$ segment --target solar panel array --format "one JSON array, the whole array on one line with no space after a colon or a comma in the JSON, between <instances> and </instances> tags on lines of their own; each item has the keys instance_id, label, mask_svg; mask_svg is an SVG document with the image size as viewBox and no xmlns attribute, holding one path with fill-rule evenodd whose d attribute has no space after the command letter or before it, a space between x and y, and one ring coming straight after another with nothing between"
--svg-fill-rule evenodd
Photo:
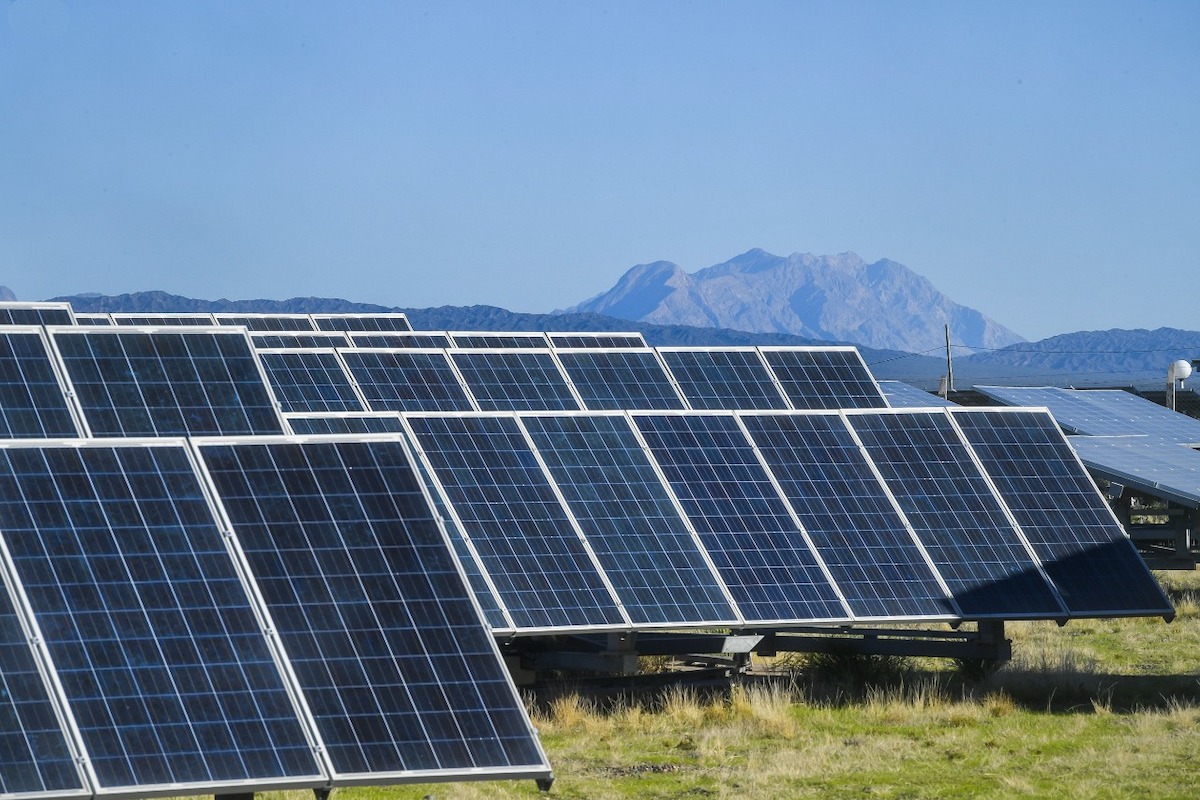
<instances>
[{"instance_id":1,"label":"solar panel array","mask_svg":"<svg viewBox=\"0 0 1200 800\"><path fill-rule=\"evenodd\" d=\"M469 778L550 777L549 766L497 650L495 635L1002 619L1171 614L1171 608L1051 418L1039 410L894 410L853 348L648 348L639 334L414 332L404 315L76 315L60 304L0 304L12 324L0 331L0 715L0 796L191 794Z\"/></svg>"}]
</instances>

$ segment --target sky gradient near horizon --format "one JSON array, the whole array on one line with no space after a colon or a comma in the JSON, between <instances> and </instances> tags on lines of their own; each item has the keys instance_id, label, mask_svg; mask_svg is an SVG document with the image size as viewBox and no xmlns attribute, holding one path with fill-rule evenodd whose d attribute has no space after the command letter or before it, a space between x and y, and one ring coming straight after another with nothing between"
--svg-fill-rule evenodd
<instances>
[{"instance_id":1,"label":"sky gradient near horizon","mask_svg":"<svg viewBox=\"0 0 1200 800\"><path fill-rule=\"evenodd\" d=\"M329 297L403 307L486 304L532 313L567 307L608 289L632 265L665 259L693 272L757 247L778 254L855 252L869 262L888 257L927 277L941 292L1034 340L1077 330L1172 327L1200 331L1200 2L1036 2L465 3L0 0L0 281L25 301L79 293L159 290L205 299Z\"/></svg>"}]
</instances>

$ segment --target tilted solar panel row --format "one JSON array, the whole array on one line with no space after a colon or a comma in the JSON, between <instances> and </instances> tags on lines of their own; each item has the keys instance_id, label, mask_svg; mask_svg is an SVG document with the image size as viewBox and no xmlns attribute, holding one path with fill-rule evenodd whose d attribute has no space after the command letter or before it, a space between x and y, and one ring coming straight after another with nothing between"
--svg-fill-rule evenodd
<instances>
[{"instance_id":1,"label":"tilted solar panel row","mask_svg":"<svg viewBox=\"0 0 1200 800\"><path fill-rule=\"evenodd\" d=\"M489 618L496 629L518 633L716 625L775 626L823 622L1043 618L1173 613L1162 593L1050 417L1043 412L957 409L950 412L720 413L402 414L403 422L443 498L460 553L469 556L498 608Z\"/></svg>"},{"instance_id":2,"label":"tilted solar panel row","mask_svg":"<svg viewBox=\"0 0 1200 800\"><path fill-rule=\"evenodd\" d=\"M191 794L451 779L548 776L550 768L402 441L304 440L258 437L187 442L171 440L0 444L0 728L0 796L54 796Z\"/></svg>"}]
</instances>

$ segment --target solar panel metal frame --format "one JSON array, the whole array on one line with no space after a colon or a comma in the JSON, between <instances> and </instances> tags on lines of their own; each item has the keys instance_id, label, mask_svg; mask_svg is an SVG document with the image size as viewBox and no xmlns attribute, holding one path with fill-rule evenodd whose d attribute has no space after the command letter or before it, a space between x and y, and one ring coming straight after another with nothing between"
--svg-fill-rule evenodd
<instances>
[{"instance_id":1,"label":"solar panel metal frame","mask_svg":"<svg viewBox=\"0 0 1200 800\"><path fill-rule=\"evenodd\" d=\"M0 449L73 448L82 449L158 448L179 450L189 463L203 502L210 514L206 520L221 534L231 568L246 596L247 606L253 615L299 725L309 746L313 764L319 771L300 777L239 780L214 780L188 783L138 784L109 787L102 785L87 755L89 751L65 689L60 680L48 646L4 538L0 535L0 571L20 598L20 610L32 635L30 641L37 649L39 661L53 690L51 694L63 722L72 751L78 754L78 767L83 775L87 794L94 797L125 798L207 794L222 795L230 792L292 790L327 786L333 772L328 760L318 747L315 723L305 707L301 693L278 641L268 610L262 600L236 538L225 523L215 495L187 438L164 436L155 438L135 437L120 439L0 440Z\"/></svg>"},{"instance_id":2,"label":"solar panel metal frame","mask_svg":"<svg viewBox=\"0 0 1200 800\"><path fill-rule=\"evenodd\" d=\"M88 435L80 406L76 401L59 356L44 326L33 326L5 325L0 327L0 334L9 335L36 335L41 343L60 390L66 408L74 424L76 436L83 437ZM46 437L27 437L31 438L48 438Z\"/></svg>"},{"instance_id":3,"label":"solar panel metal frame","mask_svg":"<svg viewBox=\"0 0 1200 800\"><path fill-rule=\"evenodd\" d=\"M615 411L630 410L687 410L691 408L680 387L656 348L643 347L611 348L594 347L576 348L554 347L554 357L573 388L582 408L591 411L611 410ZM656 409L646 406L622 405L609 408L589 407L579 381L572 376L572 371L567 362L571 356L592 356L597 355L611 354L624 357L629 354L651 355L658 366L666 385L670 387L679 406L674 409Z\"/></svg>"},{"instance_id":4,"label":"solar panel metal frame","mask_svg":"<svg viewBox=\"0 0 1200 800\"><path fill-rule=\"evenodd\" d=\"M214 326L205 327L177 326L49 326L45 328L55 359L61 367L61 377L72 403L77 406L81 430L86 438L100 438L111 440L155 434L116 434L97 437L88 420L86 410L67 368L56 338L60 333L64 335L96 334L114 336L161 333L171 335L210 334L222 336L241 336L245 338L249 354L280 427L275 433L287 432L278 400L275 395L263 365L257 354L246 330L233 326ZM165 436L190 435L203 435L195 431L188 434L161 434Z\"/></svg>"},{"instance_id":5,"label":"solar panel metal frame","mask_svg":"<svg viewBox=\"0 0 1200 800\"><path fill-rule=\"evenodd\" d=\"M43 302L33 301L0 301L0 325L6 326L13 325L77 325L73 306L68 302L47 301ZM45 320L40 313L35 314L39 318L26 321L11 321L11 315L13 311L20 312L66 312L68 321L59 323Z\"/></svg>"},{"instance_id":6,"label":"solar panel metal frame","mask_svg":"<svg viewBox=\"0 0 1200 800\"><path fill-rule=\"evenodd\" d=\"M681 346L663 346L655 348L673 382L690 409L701 411L762 410L796 410L783 388L778 378L770 367L759 348L755 346L733 346L711 347ZM698 405L702 398L692 398L685 388L686 382L680 379L670 362L669 355L674 353L691 353L701 355L707 354L738 353L744 354L753 353L764 374L769 380L777 395L778 405L759 408L740 405L736 402L725 402L728 398L715 398L717 405Z\"/></svg>"},{"instance_id":7,"label":"solar panel metal frame","mask_svg":"<svg viewBox=\"0 0 1200 800\"><path fill-rule=\"evenodd\" d=\"M406 435L432 485L431 489L439 494L441 505L450 514L454 528L462 535L465 548L470 554L479 573L490 589L498 607L509 626L504 628L494 627L495 635L528 636L562 633L599 633L643 629L642 625L635 625L629 617L614 586L599 561L586 536L525 427L519 423L517 412L507 411L477 411L470 412L400 412ZM574 534L581 541L589 563L597 573L621 617L621 622L606 624L523 626L517 625L511 612L475 544L440 476L422 446L421 439L412 427L411 420L424 418L439 419L485 418L513 420ZM547 412L529 412L533 415ZM655 627L679 627L667 625Z\"/></svg>"},{"instance_id":8,"label":"solar panel metal frame","mask_svg":"<svg viewBox=\"0 0 1200 800\"><path fill-rule=\"evenodd\" d=\"M404 429L400 423L399 412L384 412L358 411L356 412L283 412L284 419L288 426L288 433L298 436L337 435L369 435L390 434L398 436L404 436ZM395 423L395 431L348 431L333 433L313 433L297 431L292 421L306 419L321 420L389 420Z\"/></svg>"},{"instance_id":9,"label":"solar panel metal frame","mask_svg":"<svg viewBox=\"0 0 1200 800\"><path fill-rule=\"evenodd\" d=\"M302 357L308 354L314 354L332 356L336 362L349 388L360 407L356 409L331 409L323 411L319 409L315 413L365 412L370 409L365 397L337 348L260 348L256 349L257 357L266 375L277 404L282 413L303 413L303 410L284 409L282 401L271 378L272 373L263 358L271 355Z\"/></svg>"},{"instance_id":10,"label":"solar panel metal frame","mask_svg":"<svg viewBox=\"0 0 1200 800\"><path fill-rule=\"evenodd\" d=\"M269 605L258 586L253 582L255 573L239 542L239 554L251 580L255 598L267 616L267 623L280 651L287 674L298 695L313 736L318 743L323 763L329 771L332 786L393 785L475 779L501 780L508 779L547 779L552 776L549 761L536 730L529 724L529 733L541 757L541 765L521 767L475 767L459 769L438 769L372 773L339 773L332 762L315 718L305 698L302 682L296 674L276 626L269 618ZM190 446L200 452L207 446L240 445L269 445L273 443L338 442L357 444L376 439L401 446L407 454L416 486L420 489L445 546L448 557L462 582L465 596L476 613L476 619L500 670L508 679L507 683L518 708L525 707L510 677L494 636L489 633L485 615L451 541L445 522L438 515L430 487L419 471L411 442L402 435L388 434L330 435L311 435L208 437L190 440ZM213 488L211 497L219 519L236 543L237 533L218 491ZM206 486L215 486L203 457L197 454L198 470L206 477Z\"/></svg>"},{"instance_id":11,"label":"solar panel metal frame","mask_svg":"<svg viewBox=\"0 0 1200 800\"><path fill-rule=\"evenodd\" d=\"M874 389L880 402L879 406L858 406L862 407L887 408L887 401L878 381L870 370L857 347L849 345L810 346L763 345L756 347L762 359L780 390L787 400L789 407L798 410L836 410L849 407L838 401L818 408L802 408L789 394L784 381L770 361L769 354L803 353L839 353L852 356L862 371L862 375L855 378L865 378ZM831 393L830 400L840 400ZM813 380L814 385L819 384L820 380Z\"/></svg>"},{"instance_id":12,"label":"solar panel metal frame","mask_svg":"<svg viewBox=\"0 0 1200 800\"><path fill-rule=\"evenodd\" d=\"M502 412L532 410L584 410L585 405L576 388L552 348L547 347L511 348L468 348L449 349L444 351L467 394L471 398L475 408L483 412L497 411ZM531 356L544 356L553 366L571 398L576 405L575 409L529 408L487 408L484 404L494 402L487 397L483 400L464 371L459 359L468 360L490 356L510 356L522 357ZM505 395L504 401L511 401L511 395Z\"/></svg>"},{"instance_id":13,"label":"solar panel metal frame","mask_svg":"<svg viewBox=\"0 0 1200 800\"><path fill-rule=\"evenodd\" d=\"M413 327L406 314L402 312L352 312L348 313L313 313L308 315L315 330L333 330L345 332L357 331L386 333L412 331ZM327 327L340 320L344 320L345 327ZM402 327L384 326L384 321L402 324ZM368 325L368 320L374 320L373 327L363 327ZM354 320L361 323L357 326L353 325Z\"/></svg>"}]
</instances>

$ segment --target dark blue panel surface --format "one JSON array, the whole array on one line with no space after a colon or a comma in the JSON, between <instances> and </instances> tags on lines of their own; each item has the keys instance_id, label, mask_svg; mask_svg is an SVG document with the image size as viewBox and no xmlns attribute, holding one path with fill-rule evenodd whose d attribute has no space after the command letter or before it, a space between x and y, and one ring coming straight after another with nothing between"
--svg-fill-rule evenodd
<instances>
[{"instance_id":1,"label":"dark blue panel surface","mask_svg":"<svg viewBox=\"0 0 1200 800\"><path fill-rule=\"evenodd\" d=\"M1052 418L1045 412L972 411L953 415L969 441L1072 613L1115 611L1171 612L1168 601L1070 449Z\"/></svg>"},{"instance_id":2,"label":"dark blue panel surface","mask_svg":"<svg viewBox=\"0 0 1200 800\"><path fill-rule=\"evenodd\" d=\"M519 352L477 351L450 351L451 357L482 411L545 410L579 410L579 405L573 396L565 378L548 350Z\"/></svg>"},{"instance_id":3,"label":"dark blue panel surface","mask_svg":"<svg viewBox=\"0 0 1200 800\"><path fill-rule=\"evenodd\" d=\"M557 356L587 408L594 410L677 410L685 407L677 391L652 350L626 350L612 350L560 351Z\"/></svg>"},{"instance_id":4,"label":"dark blue panel surface","mask_svg":"<svg viewBox=\"0 0 1200 800\"><path fill-rule=\"evenodd\" d=\"M887 402L856 351L848 349L784 349L764 348L762 354L794 407L800 409L881 408L887 407Z\"/></svg>"},{"instance_id":5,"label":"dark blue panel surface","mask_svg":"<svg viewBox=\"0 0 1200 800\"><path fill-rule=\"evenodd\" d=\"M839 417L832 415L765 415L743 417L743 421L848 602L857 616L895 617L956 614L954 608L855 441Z\"/></svg>"},{"instance_id":6,"label":"dark blue panel surface","mask_svg":"<svg viewBox=\"0 0 1200 800\"><path fill-rule=\"evenodd\" d=\"M352 442L312 442L202 446L201 451L252 568L337 772L347 774L540 766L543 761L527 719L417 479L402 443L390 441Z\"/></svg>"},{"instance_id":7,"label":"dark blue panel surface","mask_svg":"<svg viewBox=\"0 0 1200 800\"><path fill-rule=\"evenodd\" d=\"M76 331L58 330L53 336L93 436L125 436L251 434L282 433L282 423L245 335L239 332L173 331L149 332L115 328L107 330Z\"/></svg>"},{"instance_id":8,"label":"dark blue panel surface","mask_svg":"<svg viewBox=\"0 0 1200 800\"><path fill-rule=\"evenodd\" d=\"M14 304L0 303L0 325L71 325L75 324L69 305L53 303L41 304Z\"/></svg>"},{"instance_id":9,"label":"dark blue panel surface","mask_svg":"<svg viewBox=\"0 0 1200 800\"><path fill-rule=\"evenodd\" d=\"M66 397L52 365L51 357L41 335L34 331L19 332L0 329L0 438L74 438L80 435L68 407Z\"/></svg>"},{"instance_id":10,"label":"dark blue panel surface","mask_svg":"<svg viewBox=\"0 0 1200 800\"><path fill-rule=\"evenodd\" d=\"M441 351L400 351L356 350L351 348L340 352L371 409L377 411L467 411L473 408L466 391L453 369L445 353Z\"/></svg>"},{"instance_id":11,"label":"dark blue panel surface","mask_svg":"<svg viewBox=\"0 0 1200 800\"><path fill-rule=\"evenodd\" d=\"M646 347L646 341L640 333L552 333L547 334L553 346L557 348L641 348Z\"/></svg>"},{"instance_id":12,"label":"dark blue panel surface","mask_svg":"<svg viewBox=\"0 0 1200 800\"><path fill-rule=\"evenodd\" d=\"M255 349L288 348L332 348L349 346L350 343L345 334L332 332L278 332L274 333L251 333L251 339Z\"/></svg>"},{"instance_id":13,"label":"dark blue panel surface","mask_svg":"<svg viewBox=\"0 0 1200 800\"><path fill-rule=\"evenodd\" d=\"M779 620L802 621L844 618L848 616L778 494L732 415L664 415L634 417L636 422L744 616L749 620Z\"/></svg>"},{"instance_id":14,"label":"dark blue panel surface","mask_svg":"<svg viewBox=\"0 0 1200 800\"><path fill-rule=\"evenodd\" d=\"M83 788L63 731L59 724L47 688L37 668L26 634L21 625L8 592L0 581L0 795L39 792L78 792Z\"/></svg>"},{"instance_id":15,"label":"dark blue panel surface","mask_svg":"<svg viewBox=\"0 0 1200 800\"><path fill-rule=\"evenodd\" d=\"M319 415L288 415L287 420L294 433L302 435L314 434L383 433L401 433L403 428L397 415L373 414L369 413L361 414Z\"/></svg>"},{"instance_id":16,"label":"dark blue panel surface","mask_svg":"<svg viewBox=\"0 0 1200 800\"><path fill-rule=\"evenodd\" d=\"M965 616L1052 615L1059 606L1053 592L1040 573L944 412L852 415L849 419L961 608Z\"/></svg>"},{"instance_id":17,"label":"dark blue panel surface","mask_svg":"<svg viewBox=\"0 0 1200 800\"><path fill-rule=\"evenodd\" d=\"M551 416L522 418L531 437L634 623L700 622L735 619L735 615L698 546L624 416Z\"/></svg>"},{"instance_id":18,"label":"dark blue panel surface","mask_svg":"<svg viewBox=\"0 0 1200 800\"><path fill-rule=\"evenodd\" d=\"M547 347L548 343L543 333L500 332L480 332L474 333L456 332L451 334L454 346L467 349L485 349L508 348L539 349Z\"/></svg>"},{"instance_id":19,"label":"dark blue panel surface","mask_svg":"<svg viewBox=\"0 0 1200 800\"><path fill-rule=\"evenodd\" d=\"M331 350L313 351L263 352L260 356L277 399L284 412L336 412L365 410L335 352Z\"/></svg>"},{"instance_id":20,"label":"dark blue panel surface","mask_svg":"<svg viewBox=\"0 0 1200 800\"><path fill-rule=\"evenodd\" d=\"M216 322L221 325L246 327L249 331L313 331L314 327L310 318L306 315L280 314L255 314L241 315L221 313L215 313L214 317Z\"/></svg>"},{"instance_id":21,"label":"dark blue panel surface","mask_svg":"<svg viewBox=\"0 0 1200 800\"><path fill-rule=\"evenodd\" d=\"M680 390L692 408L700 410L763 409L788 409L788 404L755 350L673 350L661 349L660 353L679 386Z\"/></svg>"},{"instance_id":22,"label":"dark blue panel surface","mask_svg":"<svg viewBox=\"0 0 1200 800\"><path fill-rule=\"evenodd\" d=\"M619 624L623 619L605 584L513 418L494 417L441 418L412 417L410 421L418 441L461 521L501 599L519 628L529 628Z\"/></svg>"},{"instance_id":23,"label":"dark blue panel surface","mask_svg":"<svg viewBox=\"0 0 1200 800\"><path fill-rule=\"evenodd\" d=\"M149 314L113 313L111 317L114 323L119 326L190 326L209 327L215 324L215 320L211 314L163 314L157 315Z\"/></svg>"},{"instance_id":24,"label":"dark blue panel surface","mask_svg":"<svg viewBox=\"0 0 1200 800\"><path fill-rule=\"evenodd\" d=\"M342 331L397 332L409 331L413 328L403 313L384 313L379 314L313 314L312 318L319 330Z\"/></svg>"},{"instance_id":25,"label":"dark blue panel surface","mask_svg":"<svg viewBox=\"0 0 1200 800\"><path fill-rule=\"evenodd\" d=\"M319 781L319 768L268 645L183 446L0 448L0 527L102 788L213 784L217 782L298 778Z\"/></svg>"},{"instance_id":26,"label":"dark blue panel surface","mask_svg":"<svg viewBox=\"0 0 1200 800\"><path fill-rule=\"evenodd\" d=\"M351 344L356 347L395 348L430 348L445 349L453 346L450 338L447 334L439 333L405 332L391 332L389 333L356 333L351 335Z\"/></svg>"}]
</instances>

